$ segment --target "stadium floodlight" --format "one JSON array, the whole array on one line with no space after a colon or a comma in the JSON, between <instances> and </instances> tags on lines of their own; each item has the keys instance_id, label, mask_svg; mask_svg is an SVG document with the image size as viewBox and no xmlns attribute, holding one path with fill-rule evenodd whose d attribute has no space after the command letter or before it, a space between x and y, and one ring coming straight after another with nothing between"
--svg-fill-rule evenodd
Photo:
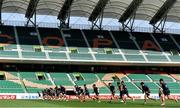
<instances>
[{"instance_id":1,"label":"stadium floodlight","mask_svg":"<svg viewBox=\"0 0 180 108\"><path fill-rule=\"evenodd\" d=\"M40 0L30 0L28 7L26 12L25 17L29 19L32 18L36 10L37 5L39 1Z\"/></svg>"},{"instance_id":2,"label":"stadium floodlight","mask_svg":"<svg viewBox=\"0 0 180 108\"><path fill-rule=\"evenodd\" d=\"M0 0L0 25L2 25L2 9L3 1L5 0Z\"/></svg>"},{"instance_id":3,"label":"stadium floodlight","mask_svg":"<svg viewBox=\"0 0 180 108\"><path fill-rule=\"evenodd\" d=\"M93 22L94 21L98 18L98 17L103 11L106 6L106 4L110 1L108 0L99 0L97 4L93 10L89 18L89 21Z\"/></svg>"},{"instance_id":4,"label":"stadium floodlight","mask_svg":"<svg viewBox=\"0 0 180 108\"><path fill-rule=\"evenodd\" d=\"M176 2L178 0L166 0L164 4L162 6L152 18L150 21L150 24L153 25L157 24L157 22L158 22L165 17L167 16L165 15L167 15L169 11L173 6Z\"/></svg>"},{"instance_id":5,"label":"stadium floodlight","mask_svg":"<svg viewBox=\"0 0 180 108\"><path fill-rule=\"evenodd\" d=\"M136 12L138 8L141 4L143 1L144 0L133 0L130 4L126 10L122 15L119 20L119 22L123 23L127 21L135 12L136 14Z\"/></svg>"},{"instance_id":6,"label":"stadium floodlight","mask_svg":"<svg viewBox=\"0 0 180 108\"><path fill-rule=\"evenodd\" d=\"M72 3L75 1L73 0L66 0L63 5L58 15L57 20L58 18L61 22L61 24L69 26L70 14ZM66 25L66 20L68 17L68 22Z\"/></svg>"}]
</instances>

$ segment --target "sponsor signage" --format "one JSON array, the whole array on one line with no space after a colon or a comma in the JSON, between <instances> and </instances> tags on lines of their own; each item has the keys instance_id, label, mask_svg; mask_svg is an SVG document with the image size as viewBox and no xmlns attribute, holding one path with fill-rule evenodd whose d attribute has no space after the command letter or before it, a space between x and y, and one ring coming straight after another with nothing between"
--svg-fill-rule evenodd
<instances>
[{"instance_id":1,"label":"sponsor signage","mask_svg":"<svg viewBox=\"0 0 180 108\"><path fill-rule=\"evenodd\" d=\"M6 100L15 100L16 99L16 95L0 95L0 100L4 99L4 100L8 99Z\"/></svg>"},{"instance_id":2,"label":"sponsor signage","mask_svg":"<svg viewBox=\"0 0 180 108\"><path fill-rule=\"evenodd\" d=\"M7 93L1 93L0 96L0 100L3 99L13 100L18 99L32 99L34 100L39 99L43 99L39 97L37 93L11 93L13 94ZM99 98L103 100L108 100L112 97L111 96L110 94L101 94L100 96L99 94ZM142 94L129 94L135 99L144 99L144 95ZM79 99L74 95L67 95L67 97L68 99L72 100ZM151 94L150 98L151 97L156 99L160 99L159 98L158 94ZM175 98L180 99L180 94L172 94L171 96ZM116 95L115 98L118 99L119 97L119 95ZM94 95L90 95L93 97L94 97ZM87 98L88 100L88 97Z\"/></svg>"}]
</instances>

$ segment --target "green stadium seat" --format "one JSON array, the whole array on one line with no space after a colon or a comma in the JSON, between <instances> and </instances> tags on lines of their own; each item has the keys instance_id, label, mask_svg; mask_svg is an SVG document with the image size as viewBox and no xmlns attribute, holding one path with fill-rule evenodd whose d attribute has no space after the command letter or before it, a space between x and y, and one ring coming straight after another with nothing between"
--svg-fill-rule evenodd
<instances>
[{"instance_id":1,"label":"green stadium seat","mask_svg":"<svg viewBox=\"0 0 180 108\"><path fill-rule=\"evenodd\" d=\"M145 86L146 84L150 89L151 93L157 94L159 90L159 87L153 82L145 82ZM135 84L140 88L141 88L140 82L136 82Z\"/></svg>"},{"instance_id":2,"label":"green stadium seat","mask_svg":"<svg viewBox=\"0 0 180 108\"><path fill-rule=\"evenodd\" d=\"M0 83L0 93L24 93L24 91L21 85L22 84L19 84L9 80L1 80Z\"/></svg>"},{"instance_id":3,"label":"green stadium seat","mask_svg":"<svg viewBox=\"0 0 180 108\"><path fill-rule=\"evenodd\" d=\"M59 85L68 86L73 86L73 84L69 79L67 75L67 73L60 73L62 72L57 73L53 72L54 73L50 73L51 76L55 84L59 86Z\"/></svg>"},{"instance_id":4,"label":"green stadium seat","mask_svg":"<svg viewBox=\"0 0 180 108\"><path fill-rule=\"evenodd\" d=\"M17 45L15 44L9 44L11 45L4 46L4 50L7 51L11 51L15 49L17 49Z\"/></svg>"},{"instance_id":5,"label":"green stadium seat","mask_svg":"<svg viewBox=\"0 0 180 108\"><path fill-rule=\"evenodd\" d=\"M140 94L141 92L135 85L130 82L125 82L125 84L127 87L130 94ZM115 86L117 85L117 82L115 82L111 83ZM115 92L120 92L118 90Z\"/></svg>"},{"instance_id":6,"label":"green stadium seat","mask_svg":"<svg viewBox=\"0 0 180 108\"><path fill-rule=\"evenodd\" d=\"M164 78L164 82L165 81L173 82L173 79L169 76L162 75L158 74L148 74L153 81L160 81L158 80L162 78L163 80Z\"/></svg>"},{"instance_id":7,"label":"green stadium seat","mask_svg":"<svg viewBox=\"0 0 180 108\"><path fill-rule=\"evenodd\" d=\"M44 52L22 52L22 57L25 58L29 58L42 59L46 59L46 56Z\"/></svg>"},{"instance_id":8,"label":"green stadium seat","mask_svg":"<svg viewBox=\"0 0 180 108\"><path fill-rule=\"evenodd\" d=\"M36 76L35 72L20 72L19 71L21 78L29 80L37 80L37 76Z\"/></svg>"},{"instance_id":9,"label":"green stadium seat","mask_svg":"<svg viewBox=\"0 0 180 108\"><path fill-rule=\"evenodd\" d=\"M168 56L171 60L173 62L180 62L180 56L178 55L171 55L173 56Z\"/></svg>"},{"instance_id":10,"label":"green stadium seat","mask_svg":"<svg viewBox=\"0 0 180 108\"><path fill-rule=\"evenodd\" d=\"M95 54L96 60L106 60L110 61L108 60L113 61L124 61L123 57L121 56L123 55L117 54Z\"/></svg>"},{"instance_id":11,"label":"green stadium seat","mask_svg":"<svg viewBox=\"0 0 180 108\"><path fill-rule=\"evenodd\" d=\"M35 93L40 92L44 89L40 88L36 88L30 87L26 87L27 92L30 93Z\"/></svg>"},{"instance_id":12,"label":"green stadium seat","mask_svg":"<svg viewBox=\"0 0 180 108\"><path fill-rule=\"evenodd\" d=\"M72 60L93 60L92 55L90 54L84 54L74 53L70 53L69 55Z\"/></svg>"},{"instance_id":13,"label":"green stadium seat","mask_svg":"<svg viewBox=\"0 0 180 108\"><path fill-rule=\"evenodd\" d=\"M98 80L94 73L81 73L81 77L82 76L84 80L76 81L75 82L77 85L82 86L85 84L92 84L96 82L97 80L98 82Z\"/></svg>"},{"instance_id":14,"label":"green stadium seat","mask_svg":"<svg viewBox=\"0 0 180 108\"><path fill-rule=\"evenodd\" d=\"M176 94L180 93L180 83L176 82L166 82L167 85L170 90L171 93L175 93ZM160 85L159 82L156 84Z\"/></svg>"},{"instance_id":15,"label":"green stadium seat","mask_svg":"<svg viewBox=\"0 0 180 108\"><path fill-rule=\"evenodd\" d=\"M140 53L140 51L138 50L131 50L125 49L121 49L121 51L125 54L126 54L139 55Z\"/></svg>"},{"instance_id":16,"label":"green stadium seat","mask_svg":"<svg viewBox=\"0 0 180 108\"><path fill-rule=\"evenodd\" d=\"M128 74L130 75L126 75L133 81L150 81L150 79L148 79L148 77L144 74Z\"/></svg>"},{"instance_id":17,"label":"green stadium seat","mask_svg":"<svg viewBox=\"0 0 180 108\"><path fill-rule=\"evenodd\" d=\"M179 90L179 94L180 92L180 83L174 82L168 82L166 83L171 90Z\"/></svg>"},{"instance_id":18,"label":"green stadium seat","mask_svg":"<svg viewBox=\"0 0 180 108\"><path fill-rule=\"evenodd\" d=\"M75 48L79 51L77 52L83 54L88 54L89 52L89 51L88 47L77 47ZM69 47L69 50L73 49L73 47Z\"/></svg>"},{"instance_id":19,"label":"green stadium seat","mask_svg":"<svg viewBox=\"0 0 180 108\"><path fill-rule=\"evenodd\" d=\"M145 61L144 57L142 55L138 55L134 54L136 55L125 55L125 56L128 62L129 61Z\"/></svg>"},{"instance_id":20,"label":"green stadium seat","mask_svg":"<svg viewBox=\"0 0 180 108\"><path fill-rule=\"evenodd\" d=\"M0 92L1 93L24 93L24 90L21 88L4 88L2 89L1 87Z\"/></svg>"},{"instance_id":21,"label":"green stadium seat","mask_svg":"<svg viewBox=\"0 0 180 108\"><path fill-rule=\"evenodd\" d=\"M0 57L7 58L19 58L18 52L16 51L0 51Z\"/></svg>"},{"instance_id":22,"label":"green stadium seat","mask_svg":"<svg viewBox=\"0 0 180 108\"><path fill-rule=\"evenodd\" d=\"M102 80L106 73L97 73L97 75L100 79L101 80Z\"/></svg>"},{"instance_id":23,"label":"green stadium seat","mask_svg":"<svg viewBox=\"0 0 180 108\"><path fill-rule=\"evenodd\" d=\"M93 73L81 73L81 74L85 81L86 80L97 81L98 80L95 74Z\"/></svg>"},{"instance_id":24,"label":"green stadium seat","mask_svg":"<svg viewBox=\"0 0 180 108\"><path fill-rule=\"evenodd\" d=\"M45 85L53 85L50 80L27 80L32 82L35 83Z\"/></svg>"},{"instance_id":25,"label":"green stadium seat","mask_svg":"<svg viewBox=\"0 0 180 108\"><path fill-rule=\"evenodd\" d=\"M146 55L146 56L148 60L148 61L155 62L168 62L168 59L164 56L166 55Z\"/></svg>"},{"instance_id":26,"label":"green stadium seat","mask_svg":"<svg viewBox=\"0 0 180 108\"><path fill-rule=\"evenodd\" d=\"M56 47L50 46L43 46L44 48L44 50L48 51L57 52L62 51L66 51L66 47L62 47L54 46Z\"/></svg>"},{"instance_id":27,"label":"green stadium seat","mask_svg":"<svg viewBox=\"0 0 180 108\"><path fill-rule=\"evenodd\" d=\"M140 94L141 92L137 87L130 82L125 82L126 85L128 89L129 93L131 93Z\"/></svg>"},{"instance_id":28,"label":"green stadium seat","mask_svg":"<svg viewBox=\"0 0 180 108\"><path fill-rule=\"evenodd\" d=\"M20 45L21 49L24 51L29 51L34 52L35 51L33 45Z\"/></svg>"},{"instance_id":29,"label":"green stadium seat","mask_svg":"<svg viewBox=\"0 0 180 108\"><path fill-rule=\"evenodd\" d=\"M67 59L66 53L61 53L49 52L48 55L49 53L49 58L52 59Z\"/></svg>"}]
</instances>

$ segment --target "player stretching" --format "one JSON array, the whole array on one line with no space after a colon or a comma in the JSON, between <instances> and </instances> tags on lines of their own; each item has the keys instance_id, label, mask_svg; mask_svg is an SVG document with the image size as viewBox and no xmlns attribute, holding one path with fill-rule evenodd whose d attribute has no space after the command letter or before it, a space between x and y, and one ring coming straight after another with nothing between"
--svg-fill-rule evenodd
<instances>
[{"instance_id":1,"label":"player stretching","mask_svg":"<svg viewBox=\"0 0 180 108\"><path fill-rule=\"evenodd\" d=\"M155 100L157 99L151 98L149 97L151 92L149 87L144 84L144 82L142 82L140 83L142 91L144 94L144 105L145 103L146 105L147 99Z\"/></svg>"},{"instance_id":2,"label":"player stretching","mask_svg":"<svg viewBox=\"0 0 180 108\"><path fill-rule=\"evenodd\" d=\"M162 93L160 93L160 97L162 102L161 106L164 106L165 104L165 98L166 96L169 100L173 100L177 102L178 102L178 100L174 98L173 99L170 95L170 91L167 85L164 81L165 80L161 79L159 81L162 89Z\"/></svg>"},{"instance_id":3,"label":"player stretching","mask_svg":"<svg viewBox=\"0 0 180 108\"><path fill-rule=\"evenodd\" d=\"M115 86L113 85L111 84L113 83L109 83L108 86L111 93L111 98L110 102L113 100L115 100Z\"/></svg>"},{"instance_id":4,"label":"player stretching","mask_svg":"<svg viewBox=\"0 0 180 108\"><path fill-rule=\"evenodd\" d=\"M126 99L125 95L128 95L126 96L134 101L134 98L129 95L128 90L125 84L124 85L124 81L121 81L121 85L122 95L122 99L125 104L126 104Z\"/></svg>"},{"instance_id":5,"label":"player stretching","mask_svg":"<svg viewBox=\"0 0 180 108\"><path fill-rule=\"evenodd\" d=\"M99 101L97 102L101 102L99 99L99 91L97 87L96 88L96 84L93 84L93 93L95 93L95 99Z\"/></svg>"},{"instance_id":6,"label":"player stretching","mask_svg":"<svg viewBox=\"0 0 180 108\"><path fill-rule=\"evenodd\" d=\"M89 99L90 97L91 99L89 91L85 83L84 85L84 91L83 89L84 94L83 92L84 96L83 95L84 98L84 102L86 98L87 95Z\"/></svg>"}]
</instances>

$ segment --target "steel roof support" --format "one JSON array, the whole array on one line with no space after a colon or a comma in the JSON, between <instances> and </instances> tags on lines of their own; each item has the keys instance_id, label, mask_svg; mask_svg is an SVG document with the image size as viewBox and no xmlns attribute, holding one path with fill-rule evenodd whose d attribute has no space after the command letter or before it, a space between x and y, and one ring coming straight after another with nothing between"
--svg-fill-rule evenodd
<instances>
[{"instance_id":1,"label":"steel roof support","mask_svg":"<svg viewBox=\"0 0 180 108\"><path fill-rule=\"evenodd\" d=\"M130 4L126 10L122 15L119 20L119 21L122 25L122 30L125 31L127 29L131 31L133 31L133 27L136 16L136 12L141 4L142 4L143 0L133 0Z\"/></svg>"},{"instance_id":2,"label":"steel roof support","mask_svg":"<svg viewBox=\"0 0 180 108\"><path fill-rule=\"evenodd\" d=\"M110 0L99 0L92 12L88 20L92 23L92 28L90 29L98 28L96 29L102 30L102 24L104 12L104 9L109 1ZM98 23L99 21L99 25Z\"/></svg>"},{"instance_id":3,"label":"steel roof support","mask_svg":"<svg viewBox=\"0 0 180 108\"><path fill-rule=\"evenodd\" d=\"M35 27L37 26L36 21L36 9L39 2L39 0L30 0L27 10L25 16L27 19L27 23L26 25L27 27L30 21ZM31 19L34 15L34 21L31 20Z\"/></svg>"},{"instance_id":4,"label":"steel roof support","mask_svg":"<svg viewBox=\"0 0 180 108\"><path fill-rule=\"evenodd\" d=\"M152 18L149 23L150 24L153 26L154 30L154 32L160 31L159 32L163 33L166 31L164 29L167 17L167 15L170 10L176 2L178 0L166 0L162 6Z\"/></svg>"},{"instance_id":5,"label":"steel roof support","mask_svg":"<svg viewBox=\"0 0 180 108\"><path fill-rule=\"evenodd\" d=\"M71 11L71 7L74 1L75 0L66 0L63 5L58 15L57 19L61 20L60 21L60 28L69 28L70 20Z\"/></svg>"},{"instance_id":6,"label":"steel roof support","mask_svg":"<svg viewBox=\"0 0 180 108\"><path fill-rule=\"evenodd\" d=\"M2 9L3 1L5 0L0 0L0 25L4 24L2 22Z\"/></svg>"}]
</instances>

